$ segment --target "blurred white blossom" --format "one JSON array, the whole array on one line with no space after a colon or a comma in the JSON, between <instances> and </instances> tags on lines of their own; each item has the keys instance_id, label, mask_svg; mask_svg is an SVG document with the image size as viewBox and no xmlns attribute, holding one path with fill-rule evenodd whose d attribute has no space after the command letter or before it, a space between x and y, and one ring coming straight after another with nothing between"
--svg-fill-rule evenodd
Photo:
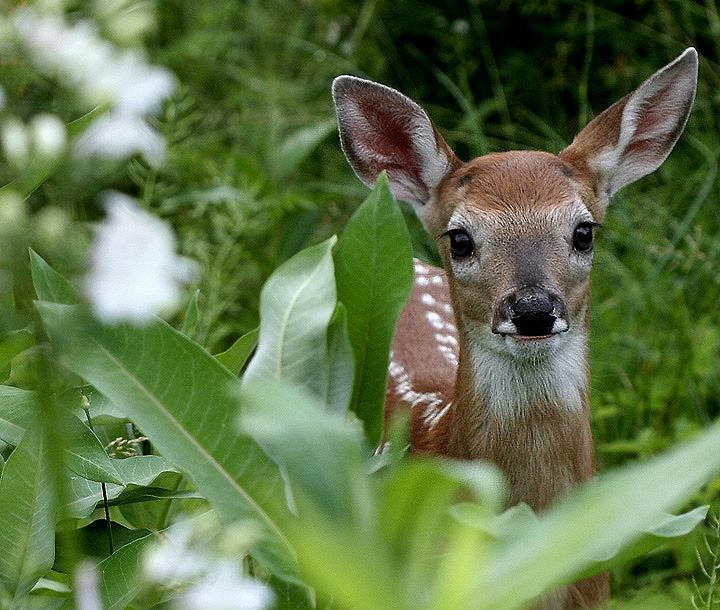
<instances>
[{"instance_id":1,"label":"blurred white blossom","mask_svg":"<svg viewBox=\"0 0 720 610\"><path fill-rule=\"evenodd\" d=\"M188 581L199 578L204 572L204 565L206 561L206 554L193 549L191 543L192 529L185 523L177 524L165 534L162 539L157 541L145 556L143 567L143 572L147 581L154 583L160 583L168 587L173 587Z\"/></svg>"},{"instance_id":2,"label":"blurred white blossom","mask_svg":"<svg viewBox=\"0 0 720 610\"><path fill-rule=\"evenodd\" d=\"M78 139L75 145L75 153L82 157L101 157L115 159L122 159L139 153L143 155L150 164L157 165L163 160L165 153L165 142L161 135L155 130L150 127L144 119L138 116L118 113L111 113L96 119Z\"/></svg>"},{"instance_id":3,"label":"blurred white blossom","mask_svg":"<svg viewBox=\"0 0 720 610\"><path fill-rule=\"evenodd\" d=\"M197 264L177 255L175 238L168 225L140 208L134 200L118 193L112 193L107 196L106 205L107 218L99 225L90 253L90 269L85 278L84 289L96 316L101 320L108 323L127 321L140 324L149 322L155 314L169 311L178 305L182 297L181 284L191 282L197 272Z\"/></svg>"},{"instance_id":4,"label":"blurred white blossom","mask_svg":"<svg viewBox=\"0 0 720 610\"><path fill-rule=\"evenodd\" d=\"M214 521L196 521L177 524L170 529L146 553L143 564L143 573L147 582L177 591L173 606L178 610L264 610L273 604L273 593L266 585L243 575L241 567L242 553L230 552L223 556L218 549L220 538Z\"/></svg>"},{"instance_id":5,"label":"blurred white blossom","mask_svg":"<svg viewBox=\"0 0 720 610\"><path fill-rule=\"evenodd\" d=\"M65 149L67 139L67 135L65 125L57 116L47 113L42 113L34 116L30 124L32 135L34 152L43 157L53 159L59 157Z\"/></svg>"},{"instance_id":6,"label":"blurred white blossom","mask_svg":"<svg viewBox=\"0 0 720 610\"><path fill-rule=\"evenodd\" d=\"M74 596L75 606L77 610L102 610L102 605L99 590L99 582L96 567L89 561L83 561L78 565L74 575Z\"/></svg>"},{"instance_id":7,"label":"blurred white blossom","mask_svg":"<svg viewBox=\"0 0 720 610\"><path fill-rule=\"evenodd\" d=\"M146 122L146 116L158 111L162 104L173 92L177 81L172 72L163 67L148 65L138 51L120 49L101 37L93 23L82 21L71 25L59 16L41 15L26 6L14 11L11 22L34 64L41 70L55 76L66 86L75 90L87 106L108 107L108 113L94 121L88 130L90 135L80 141L77 151L82 155L118 158L138 153L142 153L151 164L162 160L165 151L161 135Z\"/></svg>"},{"instance_id":8,"label":"blurred white blossom","mask_svg":"<svg viewBox=\"0 0 720 610\"><path fill-rule=\"evenodd\" d=\"M29 156L31 143L27 128L22 121L14 117L9 117L2 125L0 129L0 138L2 142L3 153L10 164L14 167L22 167L27 163Z\"/></svg>"},{"instance_id":9,"label":"blurred white blossom","mask_svg":"<svg viewBox=\"0 0 720 610\"><path fill-rule=\"evenodd\" d=\"M163 67L147 65L138 51L119 49L100 36L94 24L84 21L71 25L60 17L39 15L30 9L26 8L15 11L13 21L21 38L36 65L41 69L56 75L69 86L76 88L80 94L91 105L112 105L118 112L140 114L148 114L157 111L163 100L171 95L175 86L175 78L171 71Z\"/></svg>"},{"instance_id":10,"label":"blurred white blossom","mask_svg":"<svg viewBox=\"0 0 720 610\"><path fill-rule=\"evenodd\" d=\"M178 598L178 607L182 610L263 610L271 605L273 598L271 590L265 585L259 582L243 576L240 572L237 565L227 560L220 560L215 563L204 577L192 586Z\"/></svg>"}]
</instances>

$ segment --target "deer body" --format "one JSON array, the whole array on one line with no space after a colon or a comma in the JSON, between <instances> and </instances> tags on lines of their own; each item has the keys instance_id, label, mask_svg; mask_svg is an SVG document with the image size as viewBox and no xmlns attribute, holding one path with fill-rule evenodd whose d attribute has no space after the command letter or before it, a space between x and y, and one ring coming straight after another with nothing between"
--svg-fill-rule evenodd
<instances>
[{"instance_id":1,"label":"deer body","mask_svg":"<svg viewBox=\"0 0 720 610\"><path fill-rule=\"evenodd\" d=\"M694 49L689 49L595 119L558 155L533 151L494 153L463 163L454 155L422 108L392 88L352 77L338 77L333 87L343 149L358 177L371 187L380 172L386 170L393 195L412 204L423 225L438 244L444 271L415 261L415 288L398 324L392 352L386 406L389 417L397 407L410 407L412 450L462 459L490 459L502 469L509 483L509 504L525 502L539 512L575 485L593 476L595 468L589 413L589 371L587 353L593 230L602 220L611 196L625 185L656 169L670 153L686 122L695 92L697 59ZM540 603L546 609L590 608L608 600L607 576L600 576L559 590Z\"/></svg>"}]
</instances>

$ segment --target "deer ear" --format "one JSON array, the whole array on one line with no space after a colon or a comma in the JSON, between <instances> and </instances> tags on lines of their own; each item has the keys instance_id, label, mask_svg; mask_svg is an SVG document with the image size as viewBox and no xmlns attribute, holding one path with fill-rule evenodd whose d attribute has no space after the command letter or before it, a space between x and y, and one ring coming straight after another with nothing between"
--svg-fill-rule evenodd
<instances>
[{"instance_id":1,"label":"deer ear","mask_svg":"<svg viewBox=\"0 0 720 610\"><path fill-rule=\"evenodd\" d=\"M352 168L363 183L372 188L378 176L384 169L387 173L391 191L395 197L411 203L420 219L424 220L431 202L434 190L459 162L423 109L410 99L392 88L370 81L350 76L340 76L334 80L332 90L339 126L342 148Z\"/></svg>"},{"instance_id":2,"label":"deer ear","mask_svg":"<svg viewBox=\"0 0 720 610\"><path fill-rule=\"evenodd\" d=\"M633 92L620 100L594 119L577 135L572 144L559 154L561 159L592 174L596 184L609 197L626 185L656 170L668 156L681 134L687 121L695 95L698 65L697 53L694 48L688 48L675 60L651 76Z\"/></svg>"}]
</instances>

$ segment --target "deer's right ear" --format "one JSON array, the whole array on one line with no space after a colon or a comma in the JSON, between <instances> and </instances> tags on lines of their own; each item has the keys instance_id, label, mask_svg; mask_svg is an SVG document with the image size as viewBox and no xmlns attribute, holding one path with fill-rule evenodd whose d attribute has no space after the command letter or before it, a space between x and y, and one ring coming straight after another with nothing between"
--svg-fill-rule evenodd
<instances>
[{"instance_id":1,"label":"deer's right ear","mask_svg":"<svg viewBox=\"0 0 720 610\"><path fill-rule=\"evenodd\" d=\"M392 88L370 81L350 76L339 76L333 81L332 90L339 126L342 148L352 168L363 183L372 188L379 174L386 170L392 194L397 198L411 203L423 222L435 188L460 162L445 142L424 110L410 99Z\"/></svg>"}]
</instances>

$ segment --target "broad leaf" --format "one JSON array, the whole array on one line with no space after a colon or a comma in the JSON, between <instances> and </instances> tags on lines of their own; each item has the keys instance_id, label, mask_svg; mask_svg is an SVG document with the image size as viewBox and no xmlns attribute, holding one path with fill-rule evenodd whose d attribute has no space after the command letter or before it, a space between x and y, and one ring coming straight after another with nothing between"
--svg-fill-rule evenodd
<instances>
[{"instance_id":1,"label":"broad leaf","mask_svg":"<svg viewBox=\"0 0 720 610\"><path fill-rule=\"evenodd\" d=\"M90 429L74 415L63 413L59 422L64 440L63 446L65 463L74 472L85 478L98 481L122 483L111 459L107 455L101 443ZM38 393L7 386L0 386L0 439L12 445L17 445L25 429L32 426L36 417L35 402L38 398Z\"/></svg>"},{"instance_id":2,"label":"broad leaf","mask_svg":"<svg viewBox=\"0 0 720 610\"><path fill-rule=\"evenodd\" d=\"M31 248L30 253L30 262L32 278L36 294L39 300L57 303L73 304L79 302L78 297L73 287L68 280L54 270L35 252Z\"/></svg>"},{"instance_id":3,"label":"broad leaf","mask_svg":"<svg viewBox=\"0 0 720 610\"><path fill-rule=\"evenodd\" d=\"M370 511L368 482L364 464L365 451L359 426L343 414L326 412L320 400L285 382L274 382L266 380L247 383L243 389L243 410L240 420L241 427L261 442L289 474L292 489L300 491L300 500L309 500L314 507L325 512L330 518L343 522L368 519Z\"/></svg>"},{"instance_id":4,"label":"broad leaf","mask_svg":"<svg viewBox=\"0 0 720 610\"><path fill-rule=\"evenodd\" d=\"M106 488L108 499L112 500L118 497L128 485L143 486L149 485L164 473L174 473L178 472L161 456L150 455L132 457L113 461L122 481L123 485L108 484ZM64 506L61 513L67 517L81 519L89 516L103 497L100 483L95 482L76 476L71 476L68 491L69 503Z\"/></svg>"},{"instance_id":5,"label":"broad leaf","mask_svg":"<svg viewBox=\"0 0 720 610\"><path fill-rule=\"evenodd\" d=\"M35 407L37 396L36 392L3 385L0 389L0 440L14 446L18 445L25 430L35 417Z\"/></svg>"},{"instance_id":6,"label":"broad leaf","mask_svg":"<svg viewBox=\"0 0 720 610\"><path fill-rule=\"evenodd\" d=\"M598 481L581 487L509 543L501 546L487 563L488 569L479 573L474 590L478 600L474 608L519 608L541 592L587 573L595 558L607 557L625 548L658 523L658 511L670 510L685 500L701 485L720 472L720 423L716 423L704 434L656 458L603 475Z\"/></svg>"},{"instance_id":7,"label":"broad leaf","mask_svg":"<svg viewBox=\"0 0 720 610\"><path fill-rule=\"evenodd\" d=\"M124 325L113 327L100 327L80 307L45 303L37 303L44 326L64 365L84 378L123 410L168 460L186 473L226 522L245 519L257 520L267 537L266 544L258 548L257 556L277 573L291 578L293 574L293 554L270 510L281 510L284 486L276 466L252 439L238 435L233 424L238 412L237 400L230 389L239 384L237 379L197 344L159 320L141 328Z\"/></svg>"},{"instance_id":8,"label":"broad leaf","mask_svg":"<svg viewBox=\"0 0 720 610\"><path fill-rule=\"evenodd\" d=\"M3 470L0 480L0 534L0 587L14 602L10 608L22 608L22 600L34 585L52 566L54 555L54 531L55 519L52 481L48 464L42 426L36 425L28 428L19 444L10 456Z\"/></svg>"},{"instance_id":9,"label":"broad leaf","mask_svg":"<svg viewBox=\"0 0 720 610\"><path fill-rule=\"evenodd\" d=\"M199 307L198 303L200 292L200 290L196 290L193 295L186 309L181 332L188 337L192 337L196 328L199 315Z\"/></svg>"},{"instance_id":10,"label":"broad leaf","mask_svg":"<svg viewBox=\"0 0 720 610\"><path fill-rule=\"evenodd\" d=\"M61 419L61 423L65 440L64 445L64 460L69 469L76 474L86 479L119 484L123 483L112 459L107 454L102 444L91 429L72 414L64 414Z\"/></svg>"},{"instance_id":11,"label":"broad leaf","mask_svg":"<svg viewBox=\"0 0 720 610\"><path fill-rule=\"evenodd\" d=\"M391 345L398 318L409 296L413 281L412 251L410 239L400 211L390 192L385 174L381 174L372 193L350 219L334 252L338 298L347 307L349 336L355 354L355 370L354 389L351 408L364 423L366 434L371 444L376 445L381 440L384 421L384 403Z\"/></svg>"},{"instance_id":12,"label":"broad leaf","mask_svg":"<svg viewBox=\"0 0 720 610\"><path fill-rule=\"evenodd\" d=\"M235 375L239 375L257 345L259 333L259 329L254 329L238 338L228 349L214 356L219 362Z\"/></svg>"},{"instance_id":13,"label":"broad leaf","mask_svg":"<svg viewBox=\"0 0 720 610\"><path fill-rule=\"evenodd\" d=\"M334 242L333 238L320 244L302 251L286 262L272 274L262 289L260 304L260 329L257 349L245 372L244 384L260 380L281 380L304 387L318 397L326 397L329 378L327 355L327 328L336 306L336 297L331 250Z\"/></svg>"},{"instance_id":14,"label":"broad leaf","mask_svg":"<svg viewBox=\"0 0 720 610\"><path fill-rule=\"evenodd\" d=\"M138 573L142 556L146 549L155 539L154 535L149 535L132 542L115 551L112 555L100 562L97 567L100 579L99 586L104 610L124 610L128 605L139 593L143 585L143 580Z\"/></svg>"},{"instance_id":15,"label":"broad leaf","mask_svg":"<svg viewBox=\"0 0 720 610\"><path fill-rule=\"evenodd\" d=\"M338 303L334 314L328 327L327 341L329 376L327 392L325 402L331 410L340 413L345 413L348 409L352 397L354 374L354 356L348 334L346 309L342 303Z\"/></svg>"}]
</instances>

